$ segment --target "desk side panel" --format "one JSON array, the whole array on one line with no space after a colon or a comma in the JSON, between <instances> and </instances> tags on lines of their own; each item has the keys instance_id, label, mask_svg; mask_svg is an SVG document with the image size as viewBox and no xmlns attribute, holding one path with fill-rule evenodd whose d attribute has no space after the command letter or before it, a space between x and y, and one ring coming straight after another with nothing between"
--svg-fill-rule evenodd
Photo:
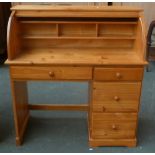
<instances>
[{"instance_id":1,"label":"desk side panel","mask_svg":"<svg viewBox=\"0 0 155 155\"><path fill-rule=\"evenodd\" d=\"M7 45L8 55L8 59L11 60L13 59L19 54L20 50L20 39L18 35L19 33L19 27L16 16L15 15L15 11L13 11L10 16L8 23L7 32Z\"/></svg>"}]
</instances>

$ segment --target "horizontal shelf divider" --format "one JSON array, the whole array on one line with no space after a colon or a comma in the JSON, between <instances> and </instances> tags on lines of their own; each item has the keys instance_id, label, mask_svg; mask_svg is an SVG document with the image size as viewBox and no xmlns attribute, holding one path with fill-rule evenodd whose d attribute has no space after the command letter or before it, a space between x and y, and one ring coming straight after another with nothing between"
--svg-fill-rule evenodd
<instances>
[{"instance_id":1,"label":"horizontal shelf divider","mask_svg":"<svg viewBox=\"0 0 155 155\"><path fill-rule=\"evenodd\" d=\"M104 40L108 39L106 40L111 39L112 40L113 39L117 40L118 39L122 39L133 40L137 38L134 36L124 36L118 37L120 36L116 37L118 36L114 37L110 36L112 37L108 36L110 37L107 36L103 37L105 36L101 36L95 37L96 36L92 37L65 37L57 36L59 37L49 36L24 36L21 38L26 39L106 39Z\"/></svg>"},{"instance_id":2,"label":"horizontal shelf divider","mask_svg":"<svg viewBox=\"0 0 155 155\"><path fill-rule=\"evenodd\" d=\"M88 104L67 104L69 105L65 104L29 104L29 109L32 110L68 110L83 111L88 111L88 106L89 108Z\"/></svg>"},{"instance_id":3,"label":"horizontal shelf divider","mask_svg":"<svg viewBox=\"0 0 155 155\"><path fill-rule=\"evenodd\" d=\"M21 21L21 23L26 24L26 23L29 24L39 24L37 23L42 24L93 24L91 25L95 24L93 25L98 24L122 24L120 25L125 24L129 24L134 25L138 23L136 22L113 22L115 21L111 22L113 21L109 22L100 22L88 21L90 22L82 21L73 21L75 22L71 21L59 21L61 22L55 21Z\"/></svg>"}]
</instances>

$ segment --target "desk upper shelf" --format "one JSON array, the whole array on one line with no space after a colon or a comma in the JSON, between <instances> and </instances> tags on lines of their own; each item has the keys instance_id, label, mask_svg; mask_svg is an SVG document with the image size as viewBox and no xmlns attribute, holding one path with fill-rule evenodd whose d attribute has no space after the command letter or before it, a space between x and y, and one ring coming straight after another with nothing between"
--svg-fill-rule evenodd
<instances>
[{"instance_id":1,"label":"desk upper shelf","mask_svg":"<svg viewBox=\"0 0 155 155\"><path fill-rule=\"evenodd\" d=\"M22 64L27 65L49 64L54 65L146 65L145 56L145 46L146 42L145 37L145 31L142 10L138 8L128 7L106 7L86 6L88 7L80 6L35 6L25 5L23 6L16 6L12 8L12 13L9 20L7 36L8 50L8 57L7 64L14 65L18 65Z\"/></svg>"}]
</instances>

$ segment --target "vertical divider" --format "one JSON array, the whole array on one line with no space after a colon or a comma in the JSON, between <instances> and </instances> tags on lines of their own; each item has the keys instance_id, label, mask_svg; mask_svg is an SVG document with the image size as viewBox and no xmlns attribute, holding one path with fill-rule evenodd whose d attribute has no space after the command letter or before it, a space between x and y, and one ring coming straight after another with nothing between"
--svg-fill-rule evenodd
<instances>
[{"instance_id":1,"label":"vertical divider","mask_svg":"<svg viewBox=\"0 0 155 155\"><path fill-rule=\"evenodd\" d=\"M137 50L137 45L139 42L138 34L139 35L137 32L139 32L139 27L137 22L137 25L133 25L135 26L133 32L134 30L134 34L135 38L133 43L133 47L135 50L136 52Z\"/></svg>"},{"instance_id":2,"label":"vertical divider","mask_svg":"<svg viewBox=\"0 0 155 155\"><path fill-rule=\"evenodd\" d=\"M100 24L96 23L96 37L100 36L99 35L99 25Z\"/></svg>"},{"instance_id":3,"label":"vertical divider","mask_svg":"<svg viewBox=\"0 0 155 155\"><path fill-rule=\"evenodd\" d=\"M56 23L56 34L58 38L60 35L59 25L60 24Z\"/></svg>"}]
</instances>

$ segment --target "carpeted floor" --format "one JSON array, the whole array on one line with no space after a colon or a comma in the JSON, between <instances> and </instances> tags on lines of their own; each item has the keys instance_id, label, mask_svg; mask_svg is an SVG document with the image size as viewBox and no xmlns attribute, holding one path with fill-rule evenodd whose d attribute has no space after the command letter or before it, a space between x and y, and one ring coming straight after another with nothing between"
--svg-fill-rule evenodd
<instances>
[{"instance_id":1,"label":"carpeted floor","mask_svg":"<svg viewBox=\"0 0 155 155\"><path fill-rule=\"evenodd\" d=\"M4 66L0 66L0 152L42 152L155 152L155 86L155 63L151 63L151 72L145 72L142 95L140 113L139 117L138 140L138 146L134 148L120 147L99 147L91 149L88 145L87 117L87 113L83 112L69 112L65 111L61 112L48 111L35 111L31 112L31 118L29 122L27 130L25 134L24 143L21 147L16 147L15 142L15 134L13 118L12 105L12 100L10 90L10 85L8 71L8 67ZM71 82L67 83L52 83L47 82L43 83L39 82L31 82L28 84L29 88L29 95L31 103L64 103L68 104L73 103L87 103L87 97L88 83L75 83Z\"/></svg>"}]
</instances>

